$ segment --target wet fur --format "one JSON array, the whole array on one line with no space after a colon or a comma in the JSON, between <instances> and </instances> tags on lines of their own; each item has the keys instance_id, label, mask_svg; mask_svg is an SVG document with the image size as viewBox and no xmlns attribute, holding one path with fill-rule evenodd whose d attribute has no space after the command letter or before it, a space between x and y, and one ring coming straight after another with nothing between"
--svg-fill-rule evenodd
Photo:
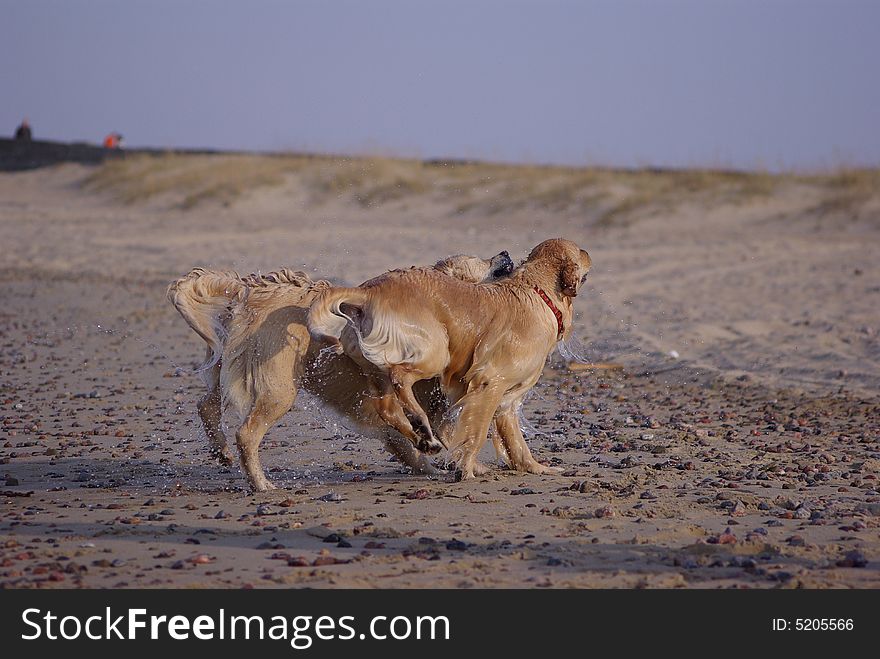
<instances>
[{"instance_id":1,"label":"wet fur","mask_svg":"<svg viewBox=\"0 0 880 659\"><path fill-rule=\"evenodd\" d=\"M408 417L416 419L430 451L444 445L452 451L462 478L470 478L480 471L476 457L494 421L511 466L526 472L543 473L551 469L533 459L519 427L517 412L525 394L534 386L559 338L556 317L534 288L543 290L561 312L566 336L570 332L573 299L592 264L588 254L571 241L556 239L539 244L508 279L470 286L441 273L425 270L393 271L355 288L330 288L321 293L310 309L308 324L313 335L353 358L378 386L393 390ZM457 421L434 431L429 417L412 392L415 383L438 376L457 413Z\"/></svg>"},{"instance_id":2,"label":"wet fur","mask_svg":"<svg viewBox=\"0 0 880 659\"><path fill-rule=\"evenodd\" d=\"M214 271L198 268L169 286L168 298L195 332L207 342L206 358L199 370L208 390L197 406L209 441L211 453L226 466L235 463L221 425L223 409L230 408L241 421L235 435L242 468L252 489L262 491L273 487L266 477L257 451L264 434L293 406L299 386L307 390L361 432L381 438L389 450L417 473L436 473L426 456L412 447L415 434L410 427L411 440L407 440L389 426L389 419L404 430L409 426L395 398L376 399L370 396L370 383L355 363L345 355L320 355L306 328L308 307L318 295L331 286L327 281L313 281L304 273L286 269L264 275L241 276L233 271ZM504 253L489 261L461 256L442 260L434 267L463 277L490 276L510 260ZM439 416L445 409L438 397L435 384L426 382L419 390L420 399Z\"/></svg>"}]
</instances>

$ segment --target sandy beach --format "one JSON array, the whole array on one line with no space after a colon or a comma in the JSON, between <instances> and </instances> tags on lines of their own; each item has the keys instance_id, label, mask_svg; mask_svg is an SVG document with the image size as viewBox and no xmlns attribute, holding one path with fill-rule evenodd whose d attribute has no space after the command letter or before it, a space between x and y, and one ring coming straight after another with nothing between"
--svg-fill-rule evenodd
<instances>
[{"instance_id":1,"label":"sandy beach","mask_svg":"<svg viewBox=\"0 0 880 659\"><path fill-rule=\"evenodd\" d=\"M0 177L0 588L271 587L462 587L880 588L880 173L865 170L812 176L691 172L589 170L367 159L206 155L133 157L96 166L68 163ZM261 454L278 491L252 496L238 468L222 468L210 459L195 407L204 387L194 371L204 346L164 297L167 284L196 266L263 272L285 266L353 285L393 267L429 264L455 252L489 256L505 249L518 261L546 237L570 238L589 251L595 267L575 305L574 341L550 362L524 409L531 449L539 460L563 467L562 475L532 476L504 470L487 445L481 458L496 466L490 475L465 483L409 475L374 441L341 426L305 395L264 441Z\"/></svg>"}]
</instances>

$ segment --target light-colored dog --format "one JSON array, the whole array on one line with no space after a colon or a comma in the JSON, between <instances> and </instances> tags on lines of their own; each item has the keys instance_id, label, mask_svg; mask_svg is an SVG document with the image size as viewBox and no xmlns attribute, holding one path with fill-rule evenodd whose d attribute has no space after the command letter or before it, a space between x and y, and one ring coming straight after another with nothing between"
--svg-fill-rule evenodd
<instances>
[{"instance_id":1,"label":"light-colored dog","mask_svg":"<svg viewBox=\"0 0 880 659\"><path fill-rule=\"evenodd\" d=\"M436 473L426 456L412 446L422 438L414 432L396 398L370 398L368 380L351 359L333 354L319 355L306 327L308 307L319 294L331 286L327 281L314 281L305 273L285 269L263 275L241 276L231 271L214 271L198 268L169 286L168 298L194 331L207 343L206 357L200 371L208 390L197 406L213 454L222 464L232 465L234 461L221 426L222 411L230 406L241 421L235 435L242 468L252 489L261 491L273 488L262 468L257 447L265 434L292 406L300 386L316 396L346 421L352 422L363 433L381 438L392 453L417 473ZM509 275L514 265L506 251L488 260L466 256L449 257L429 269L464 282L475 283ZM418 392L432 414L441 415L446 401L436 389L436 383L426 383Z\"/></svg>"},{"instance_id":2,"label":"light-colored dog","mask_svg":"<svg viewBox=\"0 0 880 659\"><path fill-rule=\"evenodd\" d=\"M552 469L535 461L520 431L517 412L523 398L539 379L547 358L557 343L569 333L573 316L572 301L592 265L588 253L569 240L555 239L540 243L508 279L473 286L430 270L392 271L356 288L328 288L322 291L310 308L308 328L316 338L329 339L336 349L350 355L377 385L395 393L407 417L419 420L415 425L432 451L444 445L452 451L461 478L470 478L481 471L476 459L493 419L510 464L518 470L542 474ZM413 384L436 376L454 404L451 427L439 429L435 436L428 416L413 393Z\"/></svg>"}]
</instances>

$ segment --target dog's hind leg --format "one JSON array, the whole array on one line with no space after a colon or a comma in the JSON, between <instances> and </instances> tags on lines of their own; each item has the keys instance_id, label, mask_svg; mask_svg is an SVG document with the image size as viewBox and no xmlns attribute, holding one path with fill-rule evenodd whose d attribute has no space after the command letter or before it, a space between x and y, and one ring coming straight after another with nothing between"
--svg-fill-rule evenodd
<instances>
[{"instance_id":1,"label":"dog's hind leg","mask_svg":"<svg viewBox=\"0 0 880 659\"><path fill-rule=\"evenodd\" d=\"M252 490L260 492L276 488L267 478L259 458L259 445L267 431L285 414L289 411L296 397L296 388L292 387L288 390L272 391L272 397L267 396L258 398L244 422L236 434L236 442L239 450L241 466Z\"/></svg>"},{"instance_id":2,"label":"dog's hind leg","mask_svg":"<svg viewBox=\"0 0 880 659\"><path fill-rule=\"evenodd\" d=\"M398 432L407 439L411 447L416 450L425 439L415 431L397 397L394 392L378 395L372 399L375 410L379 417L389 426ZM403 459L402 455L389 445L388 449ZM404 460L408 464L413 465L410 461Z\"/></svg>"},{"instance_id":3,"label":"dog's hind leg","mask_svg":"<svg viewBox=\"0 0 880 659\"><path fill-rule=\"evenodd\" d=\"M219 362L203 373L203 378L208 388L207 394L197 403L198 412L209 441L210 454L225 466L231 466L234 462L234 458L228 446L226 437L222 429L222 407L220 387L220 375L221 365ZM209 358L211 352L209 348Z\"/></svg>"},{"instance_id":4,"label":"dog's hind leg","mask_svg":"<svg viewBox=\"0 0 880 659\"><path fill-rule=\"evenodd\" d=\"M415 383L425 378L404 367L395 365L390 368L391 379L394 389L397 398L418 437L416 448L428 454L435 454L440 452L445 446L435 437L427 414L417 400L412 388Z\"/></svg>"},{"instance_id":5,"label":"dog's hind leg","mask_svg":"<svg viewBox=\"0 0 880 659\"><path fill-rule=\"evenodd\" d=\"M423 437L415 431L406 414L390 381L383 378L372 378L370 385L371 396L369 399L376 413L382 421L405 437L414 447L418 447L419 443L423 441ZM398 453L389 447L396 455Z\"/></svg>"}]
</instances>

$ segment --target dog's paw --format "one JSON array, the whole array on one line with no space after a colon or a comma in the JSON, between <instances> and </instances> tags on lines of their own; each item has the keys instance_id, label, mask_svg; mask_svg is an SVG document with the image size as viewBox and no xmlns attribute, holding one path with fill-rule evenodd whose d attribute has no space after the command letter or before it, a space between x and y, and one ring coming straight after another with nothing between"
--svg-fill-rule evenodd
<instances>
[{"instance_id":1,"label":"dog's paw","mask_svg":"<svg viewBox=\"0 0 880 659\"><path fill-rule=\"evenodd\" d=\"M488 474L492 470L490 466L484 463L478 461L474 464L473 471L474 476L482 476Z\"/></svg>"},{"instance_id":2,"label":"dog's paw","mask_svg":"<svg viewBox=\"0 0 880 659\"><path fill-rule=\"evenodd\" d=\"M424 439L420 441L417 447L422 452L429 455L434 455L440 453L444 447L440 442L433 438L431 439Z\"/></svg>"},{"instance_id":3,"label":"dog's paw","mask_svg":"<svg viewBox=\"0 0 880 659\"><path fill-rule=\"evenodd\" d=\"M564 470L563 468L544 465L536 461L532 461L531 463L527 464L523 470L528 473L540 475L551 474L561 474Z\"/></svg>"},{"instance_id":4,"label":"dog's paw","mask_svg":"<svg viewBox=\"0 0 880 659\"><path fill-rule=\"evenodd\" d=\"M266 492L278 489L278 486L274 484L270 481L264 477L251 484L251 490L256 493L257 492Z\"/></svg>"},{"instance_id":5,"label":"dog's paw","mask_svg":"<svg viewBox=\"0 0 880 659\"><path fill-rule=\"evenodd\" d=\"M412 466L412 470L413 474L418 475L435 476L439 474L440 472L431 462L426 459L422 459L416 464Z\"/></svg>"},{"instance_id":6,"label":"dog's paw","mask_svg":"<svg viewBox=\"0 0 880 659\"><path fill-rule=\"evenodd\" d=\"M211 456L217 460L222 466L226 467L230 467L235 464L235 460L230 450L227 448L223 450L211 450Z\"/></svg>"},{"instance_id":7,"label":"dog's paw","mask_svg":"<svg viewBox=\"0 0 880 659\"><path fill-rule=\"evenodd\" d=\"M454 482L460 482L474 479L475 475L473 469L459 469L461 468L455 470L454 475Z\"/></svg>"}]
</instances>

